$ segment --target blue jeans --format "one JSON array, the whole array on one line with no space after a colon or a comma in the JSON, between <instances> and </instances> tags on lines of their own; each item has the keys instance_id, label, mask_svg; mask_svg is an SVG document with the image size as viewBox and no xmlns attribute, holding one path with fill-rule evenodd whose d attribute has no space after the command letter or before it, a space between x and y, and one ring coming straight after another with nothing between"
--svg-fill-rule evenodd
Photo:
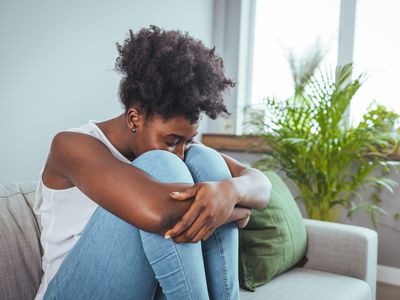
<instances>
[{"instance_id":1,"label":"blue jeans","mask_svg":"<svg viewBox=\"0 0 400 300\"><path fill-rule=\"evenodd\" d=\"M212 234L208 240L195 243L177 243L160 235L144 231L126 222L99 206L94 213L85 227L81 236L64 260L55 276L50 282L43 299L137 299L141 300L152 299L239 299L238 272L238 229L235 223L231 222L220 227ZM144 171L158 181L170 183L189 183L205 181L219 181L231 177L230 171L220 154L214 150L203 145L193 144L186 153L184 161L168 151L154 150L144 153L133 161L132 165Z\"/></svg>"}]
</instances>

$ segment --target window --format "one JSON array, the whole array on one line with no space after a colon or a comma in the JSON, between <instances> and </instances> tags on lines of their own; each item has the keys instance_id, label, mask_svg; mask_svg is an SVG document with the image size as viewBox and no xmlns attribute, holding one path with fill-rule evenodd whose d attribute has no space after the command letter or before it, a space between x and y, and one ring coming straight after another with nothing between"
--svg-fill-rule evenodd
<instances>
[{"instance_id":1,"label":"window","mask_svg":"<svg viewBox=\"0 0 400 300\"><path fill-rule=\"evenodd\" d=\"M374 100L400 113L400 96L396 89L399 80L400 60L400 19L397 15L400 10L400 1L396 0L304 0L300 1L288 0L253 0L255 1L219 2L225 5L219 10L224 18L219 18L217 24L225 24L222 30L225 35L220 35L221 28L215 35L225 51L224 62L234 78L239 78L240 90L229 99L234 107L236 127L230 126L237 133L241 132L241 119L242 106L250 104L257 107L265 97L275 96L279 99L285 99L293 94L293 86L291 72L287 59L288 50L297 56L302 55L319 40L321 45L328 50L321 65L333 68L338 64L354 63L354 76L367 71L368 77L354 98L349 113L350 121L354 124L358 123L370 103ZM237 36L242 43L229 43L228 37ZM239 48L238 54L230 50ZM218 128L225 128L222 121ZM227 130L219 130L218 132L227 132Z\"/></svg>"},{"instance_id":2,"label":"window","mask_svg":"<svg viewBox=\"0 0 400 300\"><path fill-rule=\"evenodd\" d=\"M351 110L351 119L356 123L361 120L362 115L366 112L367 107L372 100L374 100L400 113L400 95L398 88L400 77L400 20L398 16L400 9L400 3L396 0L384 0L380 1L372 0L363 0L357 2L356 11L354 45L354 54L355 74L367 71L368 77L364 84L355 96Z\"/></svg>"},{"instance_id":3,"label":"window","mask_svg":"<svg viewBox=\"0 0 400 300\"><path fill-rule=\"evenodd\" d=\"M337 54L340 4L340 0L304 0L300 1L286 0L275 1L269 0L257 0L255 9L253 58L252 64L253 68L250 98L253 105L259 104L264 97L275 96L279 99L287 98L293 94L293 87L290 70L285 54L289 50L298 55L314 45L318 38L323 46L328 51L322 64L336 66Z\"/></svg>"},{"instance_id":4,"label":"window","mask_svg":"<svg viewBox=\"0 0 400 300\"><path fill-rule=\"evenodd\" d=\"M322 65L334 67L337 63L338 53L345 54L349 60L354 62L354 76L367 71L367 77L363 85L354 98L350 112L350 120L356 125L366 111L369 104L374 100L400 113L400 96L397 90L400 68L400 19L397 15L400 10L400 2L396 0L367 0L357 1L355 15L347 14L348 20L340 25L340 14L347 13L346 0L342 0L342 13L340 0L328 0L324 1L312 0L295 1L289 0L276 1L268 0L256 0L254 28L254 40L252 62L253 67L250 97L253 105L259 104L264 97L275 96L279 99L284 99L292 95L293 91L290 70L285 54L290 48L296 54L304 53L319 38L322 45L328 47L328 51ZM339 32L351 35L351 42L344 46L338 43ZM352 24L354 24L354 37L353 32Z\"/></svg>"}]
</instances>

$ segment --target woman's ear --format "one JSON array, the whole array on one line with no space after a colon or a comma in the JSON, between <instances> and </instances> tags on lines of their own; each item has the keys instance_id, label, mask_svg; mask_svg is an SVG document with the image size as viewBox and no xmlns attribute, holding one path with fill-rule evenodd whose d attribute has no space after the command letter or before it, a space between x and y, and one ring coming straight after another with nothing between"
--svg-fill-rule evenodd
<instances>
[{"instance_id":1,"label":"woman's ear","mask_svg":"<svg viewBox=\"0 0 400 300\"><path fill-rule=\"evenodd\" d=\"M136 131L137 129L138 128L142 126L143 122L143 117L140 112L137 108L129 108L126 113L126 120L128 129L132 131Z\"/></svg>"}]
</instances>

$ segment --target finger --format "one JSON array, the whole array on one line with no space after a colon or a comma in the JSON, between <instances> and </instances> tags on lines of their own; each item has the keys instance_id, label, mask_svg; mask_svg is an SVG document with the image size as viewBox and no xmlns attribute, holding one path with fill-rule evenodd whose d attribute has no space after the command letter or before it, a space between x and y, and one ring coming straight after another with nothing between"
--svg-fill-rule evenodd
<instances>
[{"instance_id":1,"label":"finger","mask_svg":"<svg viewBox=\"0 0 400 300\"><path fill-rule=\"evenodd\" d=\"M237 222L235 222L238 227L238 228L242 229L244 227L245 219L245 218L241 219L235 221Z\"/></svg>"},{"instance_id":2,"label":"finger","mask_svg":"<svg viewBox=\"0 0 400 300\"><path fill-rule=\"evenodd\" d=\"M241 227L240 220L236 220L235 223L238 228L241 229Z\"/></svg>"},{"instance_id":3,"label":"finger","mask_svg":"<svg viewBox=\"0 0 400 300\"><path fill-rule=\"evenodd\" d=\"M180 221L171 229L166 232L165 231L164 237L167 238L173 238L179 235L188 229L198 217L200 214L200 210L198 206L195 202L194 202L189 209L184 215Z\"/></svg>"},{"instance_id":4,"label":"finger","mask_svg":"<svg viewBox=\"0 0 400 300\"><path fill-rule=\"evenodd\" d=\"M245 226L245 224L243 220L241 220L237 223L237 227L240 229L243 229Z\"/></svg>"},{"instance_id":5,"label":"finger","mask_svg":"<svg viewBox=\"0 0 400 300\"><path fill-rule=\"evenodd\" d=\"M210 227L212 228L209 228L209 229L203 237L202 240L204 241L208 239L213 233L214 232L214 228Z\"/></svg>"},{"instance_id":6,"label":"finger","mask_svg":"<svg viewBox=\"0 0 400 300\"><path fill-rule=\"evenodd\" d=\"M203 236L204 238L205 236L211 228L208 226L206 225L202 227L198 232L194 238L193 241L195 243L201 240L203 240Z\"/></svg>"},{"instance_id":7,"label":"finger","mask_svg":"<svg viewBox=\"0 0 400 300\"><path fill-rule=\"evenodd\" d=\"M194 240L198 233L205 227L209 227L205 219L200 216L200 217L196 219L194 223L190 226L188 230L187 230L175 238L174 241L179 242L195 242Z\"/></svg>"},{"instance_id":8,"label":"finger","mask_svg":"<svg viewBox=\"0 0 400 300\"><path fill-rule=\"evenodd\" d=\"M171 192L170 195L171 198L177 200L185 200L196 197L197 191L198 190L196 186L193 186L188 189L181 192Z\"/></svg>"}]
</instances>

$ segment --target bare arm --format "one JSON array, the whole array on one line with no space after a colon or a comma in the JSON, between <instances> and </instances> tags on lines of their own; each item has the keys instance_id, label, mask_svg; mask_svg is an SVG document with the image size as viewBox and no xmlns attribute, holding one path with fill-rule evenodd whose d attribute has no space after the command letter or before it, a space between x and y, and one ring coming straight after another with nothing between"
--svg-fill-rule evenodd
<instances>
[{"instance_id":1,"label":"bare arm","mask_svg":"<svg viewBox=\"0 0 400 300\"><path fill-rule=\"evenodd\" d=\"M236 160L226 154L220 153L227 165L232 175L232 179L228 179L225 181L231 184L231 188L235 190L238 198L236 203L242 206L252 208L262 208L266 207L269 201L272 188L268 178L260 171L256 169L248 167ZM198 141L193 141L194 144L202 144Z\"/></svg>"},{"instance_id":2,"label":"bare arm","mask_svg":"<svg viewBox=\"0 0 400 300\"><path fill-rule=\"evenodd\" d=\"M90 198L101 206L129 223L147 231L163 234L168 229L177 223L188 209L193 201L175 201L168 196L171 191L181 191L191 186L190 184L164 184L154 180L142 171L128 164L122 162L114 158L108 148L95 138L84 134L69 132L61 132L54 137L51 148L49 158L43 176L45 184L55 178L60 182L77 187Z\"/></svg>"},{"instance_id":3,"label":"bare arm","mask_svg":"<svg viewBox=\"0 0 400 300\"><path fill-rule=\"evenodd\" d=\"M202 182L198 183L181 193L171 196L177 200L186 200L194 197L195 201L183 217L172 229L167 231L165 235L172 238L177 242L205 240L210 236L215 229L224 224L233 221L241 220L240 224L247 223L250 211L245 208L262 208L267 205L270 197L271 189L271 184L266 176L258 170L249 168L230 157L224 154L221 154L226 162L233 177L228 179L217 182Z\"/></svg>"},{"instance_id":4,"label":"bare arm","mask_svg":"<svg viewBox=\"0 0 400 300\"><path fill-rule=\"evenodd\" d=\"M256 169L247 167L241 163L225 154L220 153L227 164L231 172L233 178L226 180L232 184L232 188L236 190L238 197L237 204L251 208L262 208L266 207L269 201L272 187L270 182L266 176L260 171Z\"/></svg>"}]
</instances>

